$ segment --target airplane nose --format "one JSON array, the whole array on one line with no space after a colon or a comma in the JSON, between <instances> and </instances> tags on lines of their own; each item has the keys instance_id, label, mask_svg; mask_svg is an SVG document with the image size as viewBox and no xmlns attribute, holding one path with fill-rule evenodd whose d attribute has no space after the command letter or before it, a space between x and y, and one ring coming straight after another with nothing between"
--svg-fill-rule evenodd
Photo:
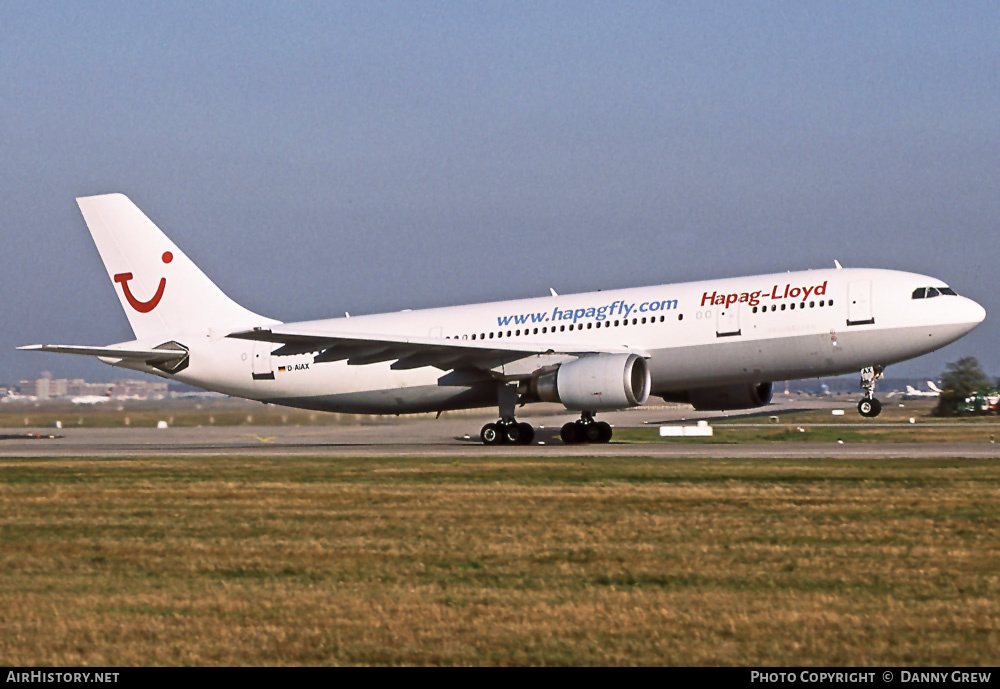
<instances>
[{"instance_id":1,"label":"airplane nose","mask_svg":"<svg viewBox=\"0 0 1000 689\"><path fill-rule=\"evenodd\" d=\"M978 303L970 299L967 299L967 307L969 314L969 318L970 322L974 322L976 324L982 323L986 317L986 309Z\"/></svg>"},{"instance_id":2,"label":"airplane nose","mask_svg":"<svg viewBox=\"0 0 1000 689\"><path fill-rule=\"evenodd\" d=\"M966 332L970 331L976 327L984 321L986 317L986 312L985 308L975 301L966 297L961 297L962 301L957 306L951 317L956 324L964 324L967 328Z\"/></svg>"}]
</instances>

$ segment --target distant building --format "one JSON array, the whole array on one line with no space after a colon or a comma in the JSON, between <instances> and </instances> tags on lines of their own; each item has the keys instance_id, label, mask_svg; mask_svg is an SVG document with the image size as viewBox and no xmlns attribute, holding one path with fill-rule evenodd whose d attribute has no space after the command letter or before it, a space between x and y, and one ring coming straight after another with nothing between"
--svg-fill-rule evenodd
<instances>
[{"instance_id":1,"label":"distant building","mask_svg":"<svg viewBox=\"0 0 1000 689\"><path fill-rule=\"evenodd\" d=\"M18 383L17 390L20 395L41 400L94 396L107 396L111 398L161 399L168 395L168 383L164 381L133 380L129 379L117 380L110 383L89 383L82 379L53 379L48 372L43 372L40 378L32 380L23 380Z\"/></svg>"}]
</instances>

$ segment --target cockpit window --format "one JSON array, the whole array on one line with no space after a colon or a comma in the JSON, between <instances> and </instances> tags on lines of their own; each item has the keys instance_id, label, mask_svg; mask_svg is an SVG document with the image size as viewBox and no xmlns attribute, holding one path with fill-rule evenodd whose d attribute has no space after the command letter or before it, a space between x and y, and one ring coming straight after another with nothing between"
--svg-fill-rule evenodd
<instances>
[{"instance_id":1,"label":"cockpit window","mask_svg":"<svg viewBox=\"0 0 1000 689\"><path fill-rule=\"evenodd\" d=\"M943 295L957 296L956 292L949 287L945 286L943 287L921 287L916 289L912 294L912 299L918 299L931 298Z\"/></svg>"}]
</instances>

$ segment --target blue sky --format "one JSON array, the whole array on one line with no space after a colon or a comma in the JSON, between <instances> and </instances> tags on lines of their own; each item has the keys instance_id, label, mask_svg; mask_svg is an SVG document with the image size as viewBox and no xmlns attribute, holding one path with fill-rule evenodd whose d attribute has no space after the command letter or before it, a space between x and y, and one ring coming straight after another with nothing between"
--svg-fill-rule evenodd
<instances>
[{"instance_id":1,"label":"blue sky","mask_svg":"<svg viewBox=\"0 0 1000 689\"><path fill-rule=\"evenodd\" d=\"M992 315L974 334L936 354L890 368L888 375L937 375L947 362L971 353L997 376L997 233L1000 218L1000 6L990 2L190 2L0 2L0 183L4 253L0 380L8 383L49 369L56 376L110 380L122 372L83 359L12 351L16 345L38 342L104 344L132 337L73 199L117 190L130 196L232 297L257 312L288 320L385 311L577 291L829 266L887 267L929 273L984 304Z\"/></svg>"}]
</instances>

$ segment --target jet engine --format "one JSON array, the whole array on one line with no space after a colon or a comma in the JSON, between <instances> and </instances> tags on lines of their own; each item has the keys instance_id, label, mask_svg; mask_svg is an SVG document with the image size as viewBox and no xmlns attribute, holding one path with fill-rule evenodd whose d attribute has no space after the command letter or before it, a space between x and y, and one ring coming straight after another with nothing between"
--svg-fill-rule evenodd
<instances>
[{"instance_id":1,"label":"jet engine","mask_svg":"<svg viewBox=\"0 0 1000 689\"><path fill-rule=\"evenodd\" d=\"M748 409L763 406L769 403L772 397L773 389L773 384L768 382L748 385L741 384L694 389L677 393L666 393L661 396L668 402L685 402L691 404L696 410L703 411Z\"/></svg>"},{"instance_id":2,"label":"jet engine","mask_svg":"<svg viewBox=\"0 0 1000 689\"><path fill-rule=\"evenodd\" d=\"M556 370L533 379L529 385L529 395L542 401L562 403L567 409L591 412L619 409L641 405L647 401L650 392L651 380L648 364L644 358L636 354L592 354L560 365Z\"/></svg>"}]
</instances>

